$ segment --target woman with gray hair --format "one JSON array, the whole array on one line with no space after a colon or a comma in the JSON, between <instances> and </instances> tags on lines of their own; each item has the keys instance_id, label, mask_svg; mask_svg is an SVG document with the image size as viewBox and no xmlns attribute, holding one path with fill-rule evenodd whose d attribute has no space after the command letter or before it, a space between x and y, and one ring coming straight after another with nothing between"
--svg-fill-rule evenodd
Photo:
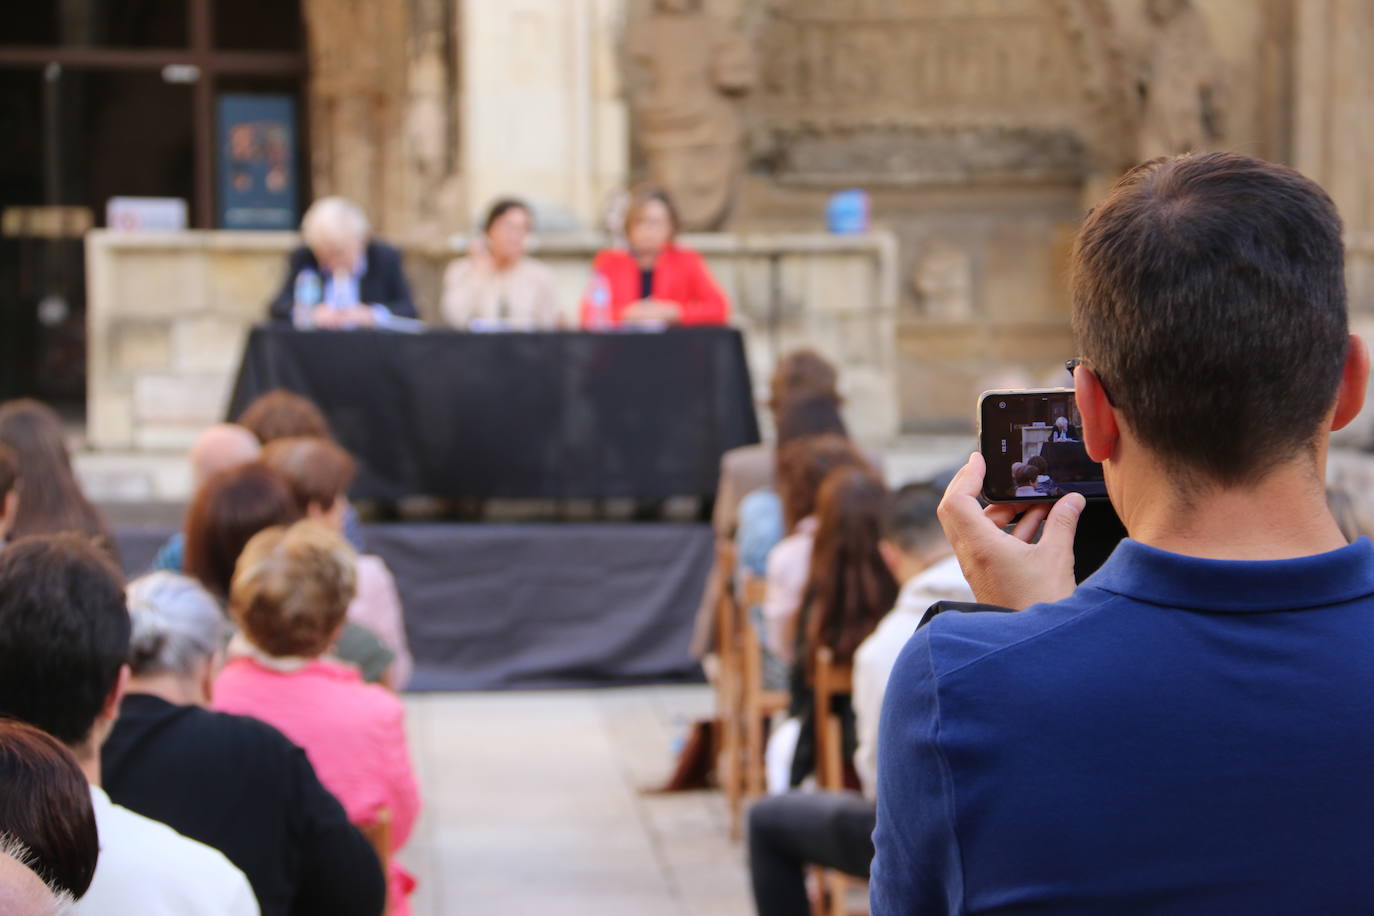
<instances>
[{"instance_id":1,"label":"woman with gray hair","mask_svg":"<svg viewBox=\"0 0 1374 916\"><path fill-rule=\"evenodd\" d=\"M156 572L131 582L126 593L133 626L128 658L131 675L115 728L102 749L102 784L114 801L222 851L250 880L264 916L328 912L355 916L377 916L384 908L386 887L380 864L368 841L351 825L338 801L322 786L304 752L274 728L254 719L207 710L231 628L216 599L193 578L169 572Z\"/></svg>"},{"instance_id":2,"label":"woman with gray hair","mask_svg":"<svg viewBox=\"0 0 1374 916\"><path fill-rule=\"evenodd\" d=\"M415 319L417 315L398 250L371 237L371 228L361 208L342 197L324 197L312 204L302 219L301 233L304 244L291 253L283 284L269 306L272 319L294 322L299 327L338 329L374 326L392 315Z\"/></svg>"}]
</instances>

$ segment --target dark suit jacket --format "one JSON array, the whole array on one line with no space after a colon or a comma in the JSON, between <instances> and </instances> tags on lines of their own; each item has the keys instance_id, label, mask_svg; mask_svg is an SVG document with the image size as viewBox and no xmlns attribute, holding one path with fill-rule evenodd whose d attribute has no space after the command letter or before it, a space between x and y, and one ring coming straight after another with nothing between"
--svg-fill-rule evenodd
<instances>
[{"instance_id":1,"label":"dark suit jacket","mask_svg":"<svg viewBox=\"0 0 1374 916\"><path fill-rule=\"evenodd\" d=\"M404 274L400 254L396 249L384 243L374 240L367 245L366 252L367 268L360 280L359 293L364 304L375 304L385 306L394 314L402 317L419 318ZM294 250L289 257L288 268L281 288L269 305L272 319L291 321L296 277L304 268L319 271L318 261L308 247L302 246Z\"/></svg>"},{"instance_id":2,"label":"dark suit jacket","mask_svg":"<svg viewBox=\"0 0 1374 916\"><path fill-rule=\"evenodd\" d=\"M376 916L382 909L387 889L378 858L368 842L349 821L341 805L318 779L305 753L274 728L254 719L172 704L147 694L129 694L123 700L118 721L102 750L102 783L112 800L223 852L249 879L264 916L325 913L337 916Z\"/></svg>"}]
</instances>

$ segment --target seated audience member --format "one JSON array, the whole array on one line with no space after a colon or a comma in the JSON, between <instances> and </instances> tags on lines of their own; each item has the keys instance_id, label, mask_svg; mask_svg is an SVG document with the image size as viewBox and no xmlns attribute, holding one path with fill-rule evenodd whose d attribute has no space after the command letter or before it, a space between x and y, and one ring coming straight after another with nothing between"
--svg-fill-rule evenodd
<instances>
[{"instance_id":1,"label":"seated audience member","mask_svg":"<svg viewBox=\"0 0 1374 916\"><path fill-rule=\"evenodd\" d=\"M257 458L261 451L261 446L254 434L241 425L226 423L210 426L200 434L192 445L188 455L194 493L214 474L249 462ZM151 570L181 571L183 567L184 532L175 532L159 550L152 563Z\"/></svg>"},{"instance_id":2,"label":"seated audience member","mask_svg":"<svg viewBox=\"0 0 1374 916\"><path fill-rule=\"evenodd\" d=\"M1153 160L1126 174L1082 223L1074 248L1071 287L1075 333L1084 353L1074 379L1085 451L1103 464L1113 506L1130 534L1096 573L1075 586L1073 540L1085 500L1073 492L1005 532L1017 507L982 508L977 499L986 468L976 452L951 484L941 507L942 522L978 600L1018 613L943 613L916 632L894 666L881 717L872 913L1084 914L1355 913L1374 900L1373 782L1374 733L1362 726L1374 717L1374 548L1366 538L1349 545L1325 503L1324 480L1330 433L1347 425L1364 405L1369 351L1348 329L1342 224L1327 193L1294 170L1233 153L1212 153Z\"/></svg>"},{"instance_id":3,"label":"seated audience member","mask_svg":"<svg viewBox=\"0 0 1374 916\"><path fill-rule=\"evenodd\" d=\"M302 517L320 522L341 534L349 505L346 492L356 472L356 464L347 452L329 440L320 438L292 438L272 441L264 451L263 460L287 481ZM383 680L394 689L402 689L409 679L413 666L406 633L401 602L394 578L384 561L375 555L359 555L356 560L357 593L348 610L347 619L371 631L394 653L395 659Z\"/></svg>"},{"instance_id":4,"label":"seated audience member","mask_svg":"<svg viewBox=\"0 0 1374 916\"><path fill-rule=\"evenodd\" d=\"M247 879L221 853L112 802L101 788L100 749L115 720L129 671L125 664L131 626L118 571L106 553L78 533L29 536L0 552L0 713L43 729L70 749L88 779L101 849L93 880L73 912L95 916L193 916L197 914L256 914L260 912Z\"/></svg>"},{"instance_id":5,"label":"seated audience member","mask_svg":"<svg viewBox=\"0 0 1374 916\"><path fill-rule=\"evenodd\" d=\"M1045 495L1036 487L1036 481L1038 476L1037 469L1029 463L1022 463L1013 470L1013 481L1016 486L1014 495L1018 497Z\"/></svg>"},{"instance_id":6,"label":"seated audience member","mask_svg":"<svg viewBox=\"0 0 1374 916\"><path fill-rule=\"evenodd\" d=\"M227 600L235 566L244 547L254 535L268 527L291 524L299 519L301 515L289 483L280 473L259 460L215 474L197 492L187 513L184 570L221 601ZM395 655L375 634L363 627L349 624L343 630L333 651L337 657L356 666L368 681L379 681L394 662Z\"/></svg>"},{"instance_id":7,"label":"seated audience member","mask_svg":"<svg viewBox=\"0 0 1374 916\"><path fill-rule=\"evenodd\" d=\"M321 913L377 916L384 908L386 883L374 850L347 817L339 802L322 786L304 752L275 729L255 719L208 711L213 683L222 662L230 628L216 600L192 578L161 571L131 582L127 592L132 625L129 659L131 674L115 727L101 750L104 788L116 802L223 852L249 878L264 916Z\"/></svg>"},{"instance_id":8,"label":"seated audience member","mask_svg":"<svg viewBox=\"0 0 1374 916\"><path fill-rule=\"evenodd\" d=\"M10 531L17 516L18 504L19 463L17 455L6 445L0 442L0 550L8 540Z\"/></svg>"},{"instance_id":9,"label":"seated audience member","mask_svg":"<svg viewBox=\"0 0 1374 916\"><path fill-rule=\"evenodd\" d=\"M467 256L451 263L444 273L441 309L445 322L458 329L494 329L545 330L557 328L561 322L553 273L542 263L526 255L526 247L533 223L532 212L523 201L506 197L493 203L484 221L482 237L473 240Z\"/></svg>"},{"instance_id":10,"label":"seated audience member","mask_svg":"<svg viewBox=\"0 0 1374 916\"><path fill-rule=\"evenodd\" d=\"M30 399L19 399L0 404L0 443L9 447L17 458L19 471L17 506L8 534L10 541L31 535L71 531L80 532L93 539L115 556L116 548L105 519L84 494L74 474L60 418L50 407Z\"/></svg>"},{"instance_id":11,"label":"seated audience member","mask_svg":"<svg viewBox=\"0 0 1374 916\"><path fill-rule=\"evenodd\" d=\"M857 740L853 763L863 793L795 791L761 799L750 809L748 825L749 864L757 912L762 916L808 916L812 912L805 889L805 865L812 864L867 878L873 853L871 837L875 823L876 762L879 715L888 678L896 658L929 607L939 601L972 601L972 595L938 525L936 511L941 491L929 485L907 485L887 501L880 551L895 577L904 583L893 607L854 653L852 702Z\"/></svg>"},{"instance_id":12,"label":"seated audience member","mask_svg":"<svg viewBox=\"0 0 1374 916\"><path fill-rule=\"evenodd\" d=\"M1054 483L1048 473L1048 464L1045 458L1040 455L1035 455L1028 459L1026 463L1034 468L1036 476L1034 482L1035 486L1043 491Z\"/></svg>"},{"instance_id":13,"label":"seated audience member","mask_svg":"<svg viewBox=\"0 0 1374 916\"><path fill-rule=\"evenodd\" d=\"M70 751L53 737L31 725L12 719L0 719L0 834L21 843L26 853L24 861L53 891L68 895L74 900L85 894L95 874L100 847L90 789L83 771Z\"/></svg>"},{"instance_id":14,"label":"seated audience member","mask_svg":"<svg viewBox=\"0 0 1374 916\"><path fill-rule=\"evenodd\" d=\"M317 437L334 441L333 434L324 415L316 405L307 398L285 389L275 389L258 397L246 407L237 422L252 432L264 447L278 438ZM345 536L358 553L365 553L364 533L356 510L350 502L347 508L345 522Z\"/></svg>"},{"instance_id":15,"label":"seated audience member","mask_svg":"<svg viewBox=\"0 0 1374 916\"><path fill-rule=\"evenodd\" d=\"M837 468L864 465L863 459L849 440L835 433L798 439L785 445L778 452L776 477L783 509L784 527L789 533L767 555L763 615L763 645L774 655L789 663L794 661L797 616L802 606L811 567L813 541L818 522L815 514L820 487L828 475Z\"/></svg>"},{"instance_id":16,"label":"seated audience member","mask_svg":"<svg viewBox=\"0 0 1374 916\"><path fill-rule=\"evenodd\" d=\"M879 545L887 494L882 482L868 467L846 465L829 473L818 495L817 525L803 607L798 622L790 688L789 718L797 720L801 728L792 758L791 785L798 785L815 770L815 711L812 678L815 652L822 647L830 648L836 665L849 665L859 644L870 635L898 597L899 585ZM849 698L837 698L834 711L841 718L844 759L851 759L857 743Z\"/></svg>"},{"instance_id":17,"label":"seated audience member","mask_svg":"<svg viewBox=\"0 0 1374 916\"><path fill-rule=\"evenodd\" d=\"M401 256L396 249L373 238L367 218L355 204L340 197L325 197L314 202L302 218L301 234L305 244L291 252L283 285L268 307L272 318L284 321L294 321L296 308L308 316L308 326L329 329L370 327L392 315L415 319L417 314L402 267ZM304 288L309 288L309 298L300 300Z\"/></svg>"},{"instance_id":18,"label":"seated audience member","mask_svg":"<svg viewBox=\"0 0 1374 916\"><path fill-rule=\"evenodd\" d=\"M215 684L214 709L253 716L273 725L306 751L321 781L340 800L353 823L370 824L384 810L390 813L393 852L405 846L421 805L406 740L403 704L382 688L362 683L355 671L320 658L335 639L355 592L354 557L346 542L319 522L303 521L288 528L271 528L255 536L243 551L231 588L230 611L251 653L230 659ZM408 895L415 882L393 859L390 878L392 914L409 913Z\"/></svg>"},{"instance_id":19,"label":"seated audience member","mask_svg":"<svg viewBox=\"0 0 1374 916\"><path fill-rule=\"evenodd\" d=\"M678 223L675 209L665 190L644 187L632 193L624 225L629 250L607 249L594 257L592 279L581 305L582 327L595 329L629 323L647 322L680 325L727 325L730 306L698 253L675 245Z\"/></svg>"}]
</instances>

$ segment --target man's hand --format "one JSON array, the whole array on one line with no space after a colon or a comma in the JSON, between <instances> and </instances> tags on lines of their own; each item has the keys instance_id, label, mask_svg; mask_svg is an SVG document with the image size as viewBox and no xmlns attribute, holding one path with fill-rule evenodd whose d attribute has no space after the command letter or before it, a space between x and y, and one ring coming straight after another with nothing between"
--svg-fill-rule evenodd
<instances>
[{"instance_id":1,"label":"man's hand","mask_svg":"<svg viewBox=\"0 0 1374 916\"><path fill-rule=\"evenodd\" d=\"M966 465L953 477L937 513L977 601L1022 610L1036 603L1062 600L1075 590L1073 546L1076 524L1086 502L1082 494L1070 493L1054 504L993 504L982 508L979 498L986 471L983 456L975 451ZM1010 533L1003 530L1022 511L1022 517ZM1038 542L1031 542L1043 523L1043 531Z\"/></svg>"},{"instance_id":2,"label":"man's hand","mask_svg":"<svg viewBox=\"0 0 1374 916\"><path fill-rule=\"evenodd\" d=\"M321 304L314 307L312 313L312 323L315 328L322 329L336 329L343 326L342 318L339 312L326 304Z\"/></svg>"}]
</instances>

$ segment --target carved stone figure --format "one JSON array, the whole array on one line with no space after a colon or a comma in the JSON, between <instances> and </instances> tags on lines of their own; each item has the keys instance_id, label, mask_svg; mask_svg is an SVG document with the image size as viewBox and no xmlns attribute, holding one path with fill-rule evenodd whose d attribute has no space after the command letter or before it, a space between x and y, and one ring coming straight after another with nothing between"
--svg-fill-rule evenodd
<instances>
[{"instance_id":1,"label":"carved stone figure","mask_svg":"<svg viewBox=\"0 0 1374 916\"><path fill-rule=\"evenodd\" d=\"M1218 56L1210 40L1207 23L1189 0L1146 0L1146 17L1151 29L1145 48L1138 87L1141 102L1138 150L1140 160L1211 149L1221 144L1224 134L1222 122L1224 79Z\"/></svg>"},{"instance_id":2,"label":"carved stone figure","mask_svg":"<svg viewBox=\"0 0 1374 916\"><path fill-rule=\"evenodd\" d=\"M719 229L727 219L743 160L741 119L735 101L752 89L755 79L754 57L748 43L721 22L700 12L698 0L656 0L654 15L629 27L626 33L627 85L638 145L645 155L650 180L666 189L675 201L684 230Z\"/></svg>"}]
</instances>

